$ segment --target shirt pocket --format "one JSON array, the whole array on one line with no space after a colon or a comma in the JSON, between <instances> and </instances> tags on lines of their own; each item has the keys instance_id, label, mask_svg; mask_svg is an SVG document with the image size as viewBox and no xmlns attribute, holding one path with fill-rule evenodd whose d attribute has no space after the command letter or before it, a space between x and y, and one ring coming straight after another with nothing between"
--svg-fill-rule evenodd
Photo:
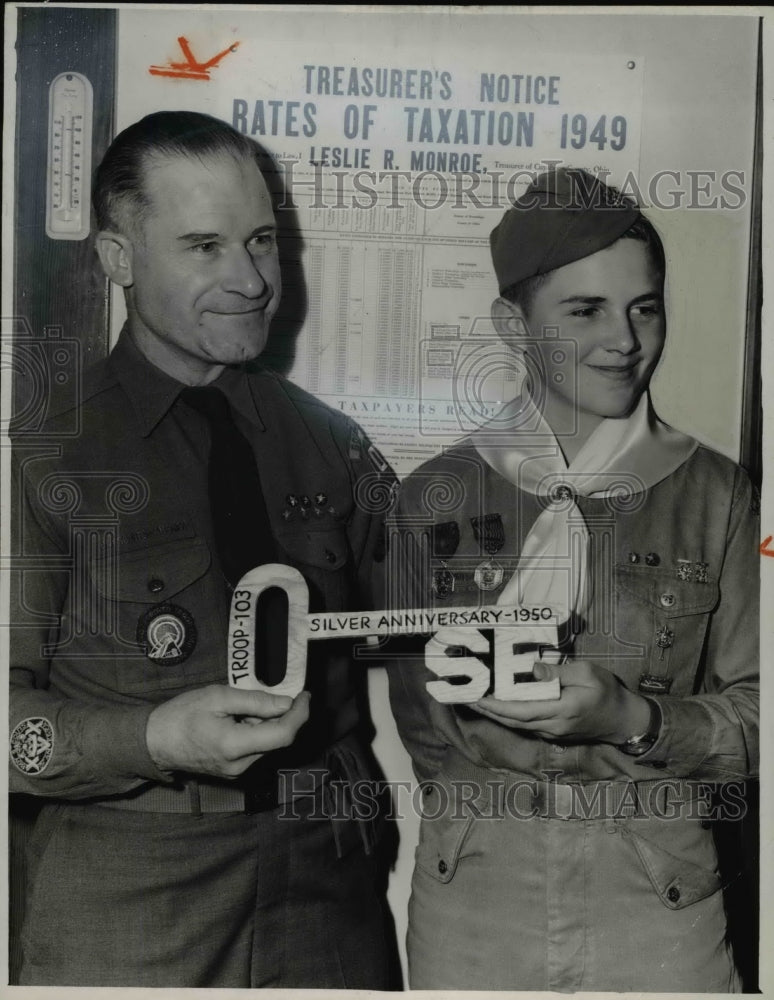
<instances>
[{"instance_id":1,"label":"shirt pocket","mask_svg":"<svg viewBox=\"0 0 774 1000\"><path fill-rule=\"evenodd\" d=\"M631 648L631 656L621 657L619 674L629 685L645 694L687 695L694 692L711 615L718 603L719 593L717 582L710 579L705 583L680 580L674 571L619 564L616 568L615 621L616 638Z\"/></svg>"},{"instance_id":2,"label":"shirt pocket","mask_svg":"<svg viewBox=\"0 0 774 1000\"><path fill-rule=\"evenodd\" d=\"M286 557L278 555L278 561L287 562L296 567L303 575L309 588L311 611L343 609L349 607L350 591L350 548L347 534L343 525L322 528L300 525L292 530L282 531L278 534L277 540Z\"/></svg>"},{"instance_id":3,"label":"shirt pocket","mask_svg":"<svg viewBox=\"0 0 774 1000\"><path fill-rule=\"evenodd\" d=\"M105 598L140 604L153 604L170 600L203 576L209 568L211 556L207 543L201 537L166 543L142 550L119 554L116 558L117 571L115 581L111 581L109 568L105 559L93 559L91 566L92 579L98 592Z\"/></svg>"},{"instance_id":4,"label":"shirt pocket","mask_svg":"<svg viewBox=\"0 0 774 1000\"><path fill-rule=\"evenodd\" d=\"M157 545L141 550L120 554L112 560L103 558L93 559L90 566L92 584L102 602L108 631L114 629L117 641L108 662L113 664L113 684L119 693L151 695L153 691L167 691L203 681L226 681L226 646L225 597L217 593L214 581L207 578L211 562L210 548L204 539L196 537Z\"/></svg>"}]
</instances>

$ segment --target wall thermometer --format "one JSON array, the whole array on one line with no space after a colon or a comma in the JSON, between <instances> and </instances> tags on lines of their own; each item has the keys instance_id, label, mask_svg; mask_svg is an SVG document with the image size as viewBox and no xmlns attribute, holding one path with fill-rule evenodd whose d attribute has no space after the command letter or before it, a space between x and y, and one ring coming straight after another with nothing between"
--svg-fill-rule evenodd
<instances>
[{"instance_id":1,"label":"wall thermometer","mask_svg":"<svg viewBox=\"0 0 774 1000\"><path fill-rule=\"evenodd\" d=\"M70 240L82 240L88 236L90 229L90 201L93 106L93 91L89 80L81 74L69 72L60 74L52 81L49 92L49 110L46 233L51 239Z\"/></svg>"}]
</instances>

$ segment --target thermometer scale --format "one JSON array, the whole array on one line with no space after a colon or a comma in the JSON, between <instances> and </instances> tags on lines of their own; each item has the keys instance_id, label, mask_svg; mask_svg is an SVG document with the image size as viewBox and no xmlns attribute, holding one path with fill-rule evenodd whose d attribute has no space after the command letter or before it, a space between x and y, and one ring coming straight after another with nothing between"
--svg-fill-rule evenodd
<instances>
[{"instance_id":1,"label":"thermometer scale","mask_svg":"<svg viewBox=\"0 0 774 1000\"><path fill-rule=\"evenodd\" d=\"M52 81L49 92L49 117L46 228L47 235L52 239L81 240L88 236L90 229L90 185L93 109L93 92L89 80L80 74L69 72L60 74Z\"/></svg>"}]
</instances>

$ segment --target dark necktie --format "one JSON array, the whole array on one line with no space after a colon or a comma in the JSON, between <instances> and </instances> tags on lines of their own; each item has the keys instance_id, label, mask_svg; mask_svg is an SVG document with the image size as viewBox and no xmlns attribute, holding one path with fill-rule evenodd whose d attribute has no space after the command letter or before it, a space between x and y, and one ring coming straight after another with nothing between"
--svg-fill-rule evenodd
<instances>
[{"instance_id":1,"label":"dark necktie","mask_svg":"<svg viewBox=\"0 0 774 1000\"><path fill-rule=\"evenodd\" d=\"M208 488L213 536L224 576L228 585L228 597L246 572L259 565L275 561L275 548L254 451L234 421L229 402L221 390L207 386L186 388L179 394L182 401L205 417L209 424L211 441L208 465ZM284 592L276 588L269 588L263 594L258 603L253 666L259 680L270 687L278 683L285 677L287 651L287 627L288 607ZM277 765L268 756L244 772L236 783L249 790Z\"/></svg>"},{"instance_id":2,"label":"dark necktie","mask_svg":"<svg viewBox=\"0 0 774 1000\"><path fill-rule=\"evenodd\" d=\"M257 565L274 561L275 550L255 456L249 443L235 424L228 400L221 390L213 387L193 387L182 390L180 399L207 418L211 434L211 445L208 466L208 486L213 535L223 572L229 586L232 590L244 574Z\"/></svg>"},{"instance_id":3,"label":"dark necktie","mask_svg":"<svg viewBox=\"0 0 774 1000\"><path fill-rule=\"evenodd\" d=\"M245 573L257 566L275 561L276 553L255 456L250 444L236 425L226 396L216 387L189 387L179 394L183 402L203 415L210 426L211 445L208 463L208 488L213 536L227 586L228 598ZM269 587L260 598L255 648L255 668L258 678L269 686L277 683L285 676L287 647L287 602L283 591Z\"/></svg>"}]
</instances>

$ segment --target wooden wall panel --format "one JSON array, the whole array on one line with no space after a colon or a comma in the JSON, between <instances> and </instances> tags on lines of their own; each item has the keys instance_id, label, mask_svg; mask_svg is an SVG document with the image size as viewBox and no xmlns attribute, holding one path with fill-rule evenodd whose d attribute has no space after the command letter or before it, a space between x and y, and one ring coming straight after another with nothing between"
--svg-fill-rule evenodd
<instances>
[{"instance_id":1,"label":"wooden wall panel","mask_svg":"<svg viewBox=\"0 0 774 1000\"><path fill-rule=\"evenodd\" d=\"M93 164L99 162L111 139L113 131L116 11L72 8L62 9L39 7L18 9L17 68L17 101L15 182L16 192L14 263L15 296L14 310L17 321L24 320L31 335L43 339L46 326L61 327L64 337L76 337L80 340L85 364L105 355L108 345L108 288L90 239L80 241L52 240L45 234L45 207L49 85L58 74L70 70L84 74L91 81L94 92ZM15 387L19 399L29 390L21 377Z\"/></svg>"},{"instance_id":2,"label":"wooden wall panel","mask_svg":"<svg viewBox=\"0 0 774 1000\"><path fill-rule=\"evenodd\" d=\"M77 338L81 350L68 353L64 371L73 386L81 385L75 368L106 355L108 347L108 287L95 254L92 240L66 241L51 240L45 233L45 208L49 85L60 72L73 71L87 76L94 90L93 165L99 162L113 135L115 84L116 10L36 8L19 8L17 42L17 109L15 142L14 295L15 332L25 341L47 341L47 328L57 328L63 338ZM37 802L28 796L11 796L9 806L9 903L10 909L9 982L18 982L19 954L18 930L23 908L26 877L23 847L37 813ZM31 377L29 366L17 364L14 370L14 414L29 414L30 399L41 388Z\"/></svg>"}]
</instances>

